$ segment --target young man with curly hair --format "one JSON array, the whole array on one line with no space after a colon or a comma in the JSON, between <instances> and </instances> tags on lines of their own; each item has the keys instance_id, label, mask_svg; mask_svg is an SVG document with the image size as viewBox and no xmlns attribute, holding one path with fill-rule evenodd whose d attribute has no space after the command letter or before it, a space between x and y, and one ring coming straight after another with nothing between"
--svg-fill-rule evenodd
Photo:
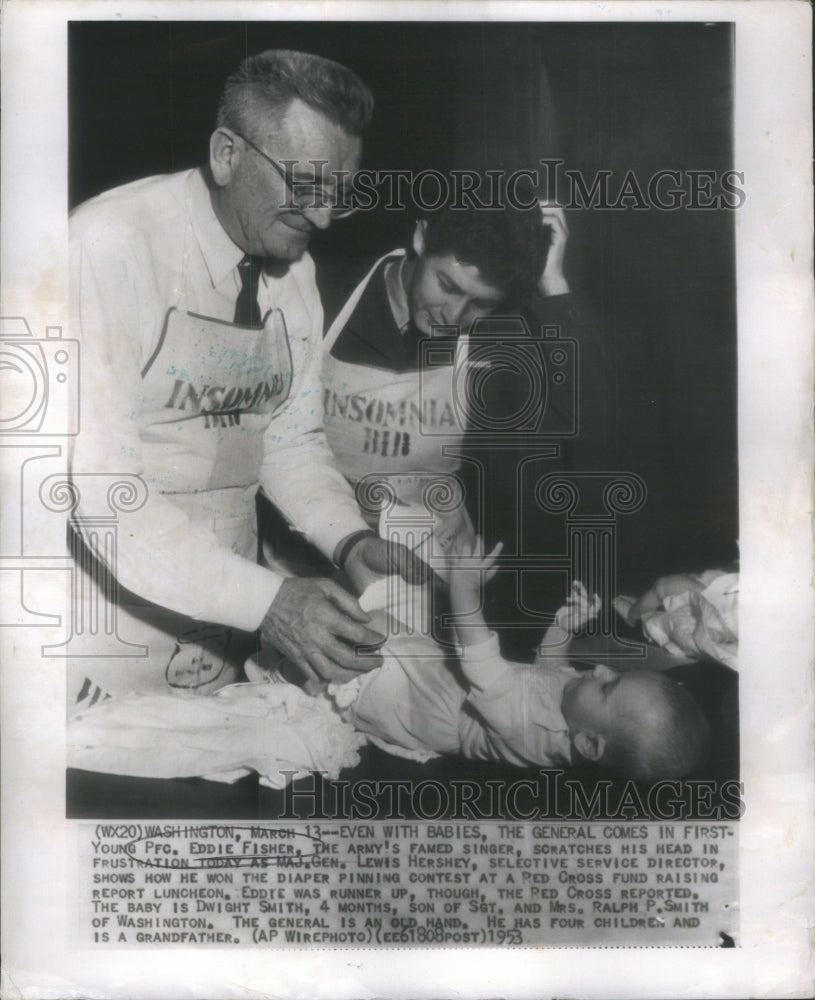
<instances>
[{"instance_id":1,"label":"young man with curly hair","mask_svg":"<svg viewBox=\"0 0 815 1000\"><path fill-rule=\"evenodd\" d=\"M323 360L323 415L326 438L339 469L356 489L364 517L378 529L377 503L390 496L400 517L424 516L428 490L443 477L454 477L448 508L434 516L434 540L422 552L438 556L458 537L482 533L490 543L518 535L518 511L531 503L530 497L513 492L519 464L540 454L545 460L539 471L598 467L597 445L612 425L605 415L607 376L599 328L564 276L564 256L568 234L563 208L526 198L527 209L504 201L496 208L446 206L417 220L409 248L391 251L371 266L363 280L346 291L337 313L334 287L325 300L327 315L335 314L325 336ZM578 344L580 371L570 371L575 393L552 381L553 372L528 367L535 352L518 343L517 324L522 317L530 345L540 337L542 327ZM512 627L521 614L513 574L501 573L489 595L496 619ZM512 429L512 416L535 389L529 381L540 375L540 415L546 410L546 433ZM528 552L552 552L563 540L541 536L541 517L525 519L523 544ZM470 460L461 461L473 442L472 429L482 417L499 428L510 427L486 449L477 446ZM553 577L537 588L554 610L560 597L561 580ZM566 408L580 397L580 445L592 446L579 453L569 432L576 416ZM278 550L286 548L273 512L265 512L266 532ZM543 626L518 632L519 646L532 648L540 641ZM466 502L455 502L456 489ZM533 482L518 487L528 493Z\"/></svg>"}]
</instances>

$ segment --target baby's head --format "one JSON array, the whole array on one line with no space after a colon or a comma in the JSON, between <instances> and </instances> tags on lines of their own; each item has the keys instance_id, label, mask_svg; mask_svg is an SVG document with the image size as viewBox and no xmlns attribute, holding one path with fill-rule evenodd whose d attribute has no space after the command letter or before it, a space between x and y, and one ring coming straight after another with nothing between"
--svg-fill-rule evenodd
<instances>
[{"instance_id":1,"label":"baby's head","mask_svg":"<svg viewBox=\"0 0 815 1000\"><path fill-rule=\"evenodd\" d=\"M568 725L573 747L581 757L604 767L609 767L630 778L651 781L681 778L692 772L704 759L709 738L709 726L700 708L687 690L661 673L641 668L620 673L599 664L594 669L568 682L563 693L561 709Z\"/></svg>"}]
</instances>

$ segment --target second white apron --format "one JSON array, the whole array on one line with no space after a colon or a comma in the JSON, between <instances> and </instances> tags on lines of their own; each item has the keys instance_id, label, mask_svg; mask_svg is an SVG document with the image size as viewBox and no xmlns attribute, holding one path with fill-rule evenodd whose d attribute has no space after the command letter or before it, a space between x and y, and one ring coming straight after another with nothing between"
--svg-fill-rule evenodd
<instances>
[{"instance_id":1,"label":"second white apron","mask_svg":"<svg viewBox=\"0 0 815 1000\"><path fill-rule=\"evenodd\" d=\"M383 482L400 505L422 509L430 485L456 472L460 464L458 453L465 431L465 421L455 396L455 382L463 382L456 374L466 362L468 338L459 338L453 363L419 371L396 372L383 368L339 361L330 352L357 306L376 271L387 260L401 257L403 250L379 260L349 298L327 333L324 343L323 372L324 423L326 439L344 476L357 488L363 514L373 526L379 526L375 500L377 480ZM438 540L445 538L448 544L459 530L473 531L462 504L453 503L451 510L436 517Z\"/></svg>"}]
</instances>

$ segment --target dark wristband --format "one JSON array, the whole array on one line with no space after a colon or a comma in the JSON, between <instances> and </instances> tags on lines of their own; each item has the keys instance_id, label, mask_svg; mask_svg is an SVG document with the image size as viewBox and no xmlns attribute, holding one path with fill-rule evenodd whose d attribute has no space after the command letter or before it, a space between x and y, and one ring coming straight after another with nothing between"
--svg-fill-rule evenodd
<instances>
[{"instance_id":1,"label":"dark wristband","mask_svg":"<svg viewBox=\"0 0 815 1000\"><path fill-rule=\"evenodd\" d=\"M360 540L366 537L378 537L377 533L371 529L362 529L347 536L340 546L336 553L334 561L339 569L343 569L346 562L352 550Z\"/></svg>"}]
</instances>

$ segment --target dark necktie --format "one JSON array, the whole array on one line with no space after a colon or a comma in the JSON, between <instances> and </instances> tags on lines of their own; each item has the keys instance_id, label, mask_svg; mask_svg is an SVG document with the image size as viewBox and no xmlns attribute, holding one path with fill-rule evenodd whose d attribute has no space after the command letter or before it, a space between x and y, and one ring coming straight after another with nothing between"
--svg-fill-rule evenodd
<instances>
[{"instance_id":1,"label":"dark necktie","mask_svg":"<svg viewBox=\"0 0 815 1000\"><path fill-rule=\"evenodd\" d=\"M259 329L262 325L260 310L257 300L260 274L264 265L264 258L257 256L253 256L246 254L238 265L241 287L237 298L234 317L234 325Z\"/></svg>"}]
</instances>

